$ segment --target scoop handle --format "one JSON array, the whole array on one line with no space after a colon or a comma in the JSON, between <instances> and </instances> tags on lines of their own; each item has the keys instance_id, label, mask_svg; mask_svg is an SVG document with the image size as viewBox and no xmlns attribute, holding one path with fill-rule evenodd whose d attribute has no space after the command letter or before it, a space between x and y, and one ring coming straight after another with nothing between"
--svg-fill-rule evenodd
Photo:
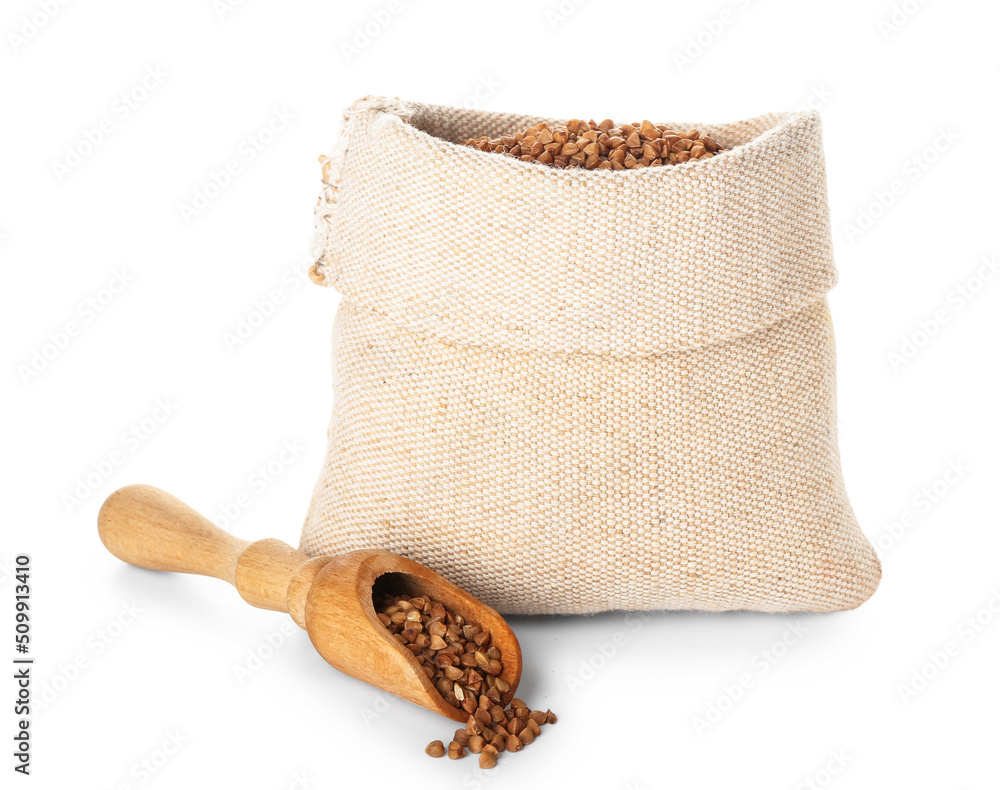
<instances>
[{"instance_id":1,"label":"scoop handle","mask_svg":"<svg viewBox=\"0 0 1000 790\"><path fill-rule=\"evenodd\" d=\"M130 564L153 570L197 574L221 579L234 585L245 600L256 607L289 612L288 590L299 571L311 558L278 540L268 539L251 543L228 534L185 503L164 491L148 485L130 485L111 494L102 506L98 515L98 532L103 543L113 555Z\"/></svg>"}]
</instances>

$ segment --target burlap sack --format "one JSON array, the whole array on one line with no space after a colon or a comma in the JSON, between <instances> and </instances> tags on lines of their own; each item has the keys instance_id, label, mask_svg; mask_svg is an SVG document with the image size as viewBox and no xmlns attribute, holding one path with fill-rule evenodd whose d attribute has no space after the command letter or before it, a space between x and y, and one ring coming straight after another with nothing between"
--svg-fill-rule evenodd
<instances>
[{"instance_id":1,"label":"burlap sack","mask_svg":"<svg viewBox=\"0 0 1000 790\"><path fill-rule=\"evenodd\" d=\"M324 167L324 185L317 211L320 259L312 274L343 294L333 329L334 402L327 455L303 530L301 548L314 555L377 546L419 560L505 613L588 613L611 609L827 611L856 607L872 594L880 578L879 560L858 527L843 486L836 434L834 338L825 296L835 281L819 116L814 113L769 115L726 125L692 124L732 150L707 161L630 171L559 170L457 145L465 137L511 133L546 119L367 98L346 111L344 134Z\"/></svg>"}]
</instances>

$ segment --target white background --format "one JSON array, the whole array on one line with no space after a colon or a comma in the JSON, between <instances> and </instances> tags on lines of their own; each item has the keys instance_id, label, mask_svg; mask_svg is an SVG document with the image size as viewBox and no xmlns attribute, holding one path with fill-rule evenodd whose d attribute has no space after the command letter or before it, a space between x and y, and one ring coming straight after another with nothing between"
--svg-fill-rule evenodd
<instances>
[{"instance_id":1,"label":"white background","mask_svg":"<svg viewBox=\"0 0 1000 790\"><path fill-rule=\"evenodd\" d=\"M0 635L13 639L13 555L32 555L35 691L33 776L15 786L58 787L425 787L797 788L996 788L1000 580L996 501L998 280L978 276L983 257L997 254L998 7L992 2L783 2L507 4L401 0L387 24L352 54L344 48L387 2L242 2L228 9L209 0L176 3L72 2L46 13L42 0L10 0L0 14L2 336L4 520ZM316 157L334 142L342 108L365 93L565 117L731 120L812 103L822 111L840 281L831 298L838 336L841 443L847 486L862 526L883 554L885 579L873 599L855 612L821 616L669 614L512 619L526 655L521 697L561 716L536 744L483 773L473 759L431 761L422 747L452 731L448 723L329 669L285 615L251 609L218 580L142 572L113 559L96 539L95 514L104 497L127 482L152 482L216 518L244 496L229 528L243 538L277 537L295 544L321 458L330 406L329 331L338 296L303 280L319 173ZM188 222L180 210L233 159L240 173ZM278 290L283 300L244 342L229 349L224 339ZM246 153L276 111L294 116L263 150ZM279 460L285 442L300 446L271 483L259 484L258 468ZM63 349L48 347L70 321L80 330ZM923 668L951 642L956 646L943 669ZM5 703L3 753L10 754L13 714ZM129 284L117 295L103 290L122 269ZM107 132L88 152L86 143L104 119ZM871 219L859 236L847 232L864 214ZM252 655L266 659L240 682ZM621 644L609 659L600 650L617 638ZM933 676L911 695L915 674ZM119 96L147 94L128 108Z\"/></svg>"}]
</instances>

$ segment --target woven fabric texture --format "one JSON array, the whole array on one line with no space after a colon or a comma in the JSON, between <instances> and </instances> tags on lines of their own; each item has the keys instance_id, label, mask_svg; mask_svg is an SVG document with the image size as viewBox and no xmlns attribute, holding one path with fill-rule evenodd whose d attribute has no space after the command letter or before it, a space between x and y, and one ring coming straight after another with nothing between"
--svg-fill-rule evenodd
<instances>
[{"instance_id":1,"label":"woven fabric texture","mask_svg":"<svg viewBox=\"0 0 1000 790\"><path fill-rule=\"evenodd\" d=\"M304 527L300 546L311 555L381 547L421 561L504 613L588 613L612 609L831 611L855 607L871 596L880 578L879 560L857 524L843 486L836 436L835 350L825 295L835 282L819 116L814 113L776 114L725 125L676 124L705 131L731 150L706 161L632 171L558 170L460 146L465 137L514 133L543 119L367 97L346 110L343 132L326 164L317 214L317 276L343 294L333 331L334 403L327 454Z\"/></svg>"}]
</instances>

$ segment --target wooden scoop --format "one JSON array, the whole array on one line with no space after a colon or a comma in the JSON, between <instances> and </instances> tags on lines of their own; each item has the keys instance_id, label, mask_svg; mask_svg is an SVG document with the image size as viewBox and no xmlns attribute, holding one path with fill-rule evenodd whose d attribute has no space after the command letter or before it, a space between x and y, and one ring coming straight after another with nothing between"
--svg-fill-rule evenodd
<instances>
[{"instance_id":1,"label":"wooden scoop","mask_svg":"<svg viewBox=\"0 0 1000 790\"><path fill-rule=\"evenodd\" d=\"M519 643L508 625L496 611L419 563L383 550L359 550L337 556L311 557L274 538L251 542L230 536L180 500L154 487L136 484L116 491L104 502L97 519L101 541L118 559L144 568L212 576L233 584L247 603L260 608L286 612L304 629L320 655L336 669L451 719L466 722L469 714L449 704L432 684L413 655L400 644L378 620L373 606L373 593L427 595L491 633L491 644L500 649L503 668L500 676L515 692L522 672Z\"/></svg>"}]
</instances>

